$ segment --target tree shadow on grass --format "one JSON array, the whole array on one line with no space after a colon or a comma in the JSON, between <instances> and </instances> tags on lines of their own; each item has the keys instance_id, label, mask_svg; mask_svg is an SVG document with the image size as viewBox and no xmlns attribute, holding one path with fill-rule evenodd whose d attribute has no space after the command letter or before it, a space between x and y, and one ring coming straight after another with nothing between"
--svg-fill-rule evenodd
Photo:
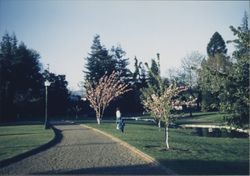
<instances>
[{"instance_id":1,"label":"tree shadow on grass","mask_svg":"<svg viewBox=\"0 0 250 176\"><path fill-rule=\"evenodd\" d=\"M132 120L127 121L126 119L125 122L126 124L130 124L140 125L149 126L153 126L157 127L157 124L153 122L150 122L138 120L137 121L135 120L132 121Z\"/></svg>"},{"instance_id":2,"label":"tree shadow on grass","mask_svg":"<svg viewBox=\"0 0 250 176\"><path fill-rule=\"evenodd\" d=\"M158 151L163 152L172 152L170 151L181 152L192 153L192 152L191 150L187 148L175 147L167 148L166 146L158 145L148 145L144 146L145 148Z\"/></svg>"},{"instance_id":3,"label":"tree shadow on grass","mask_svg":"<svg viewBox=\"0 0 250 176\"><path fill-rule=\"evenodd\" d=\"M205 113L197 113L199 114L193 113L193 114L191 117L189 114L181 115L182 114L177 115L175 115L181 119L193 119L205 116L207 117L208 116L213 116L217 114L217 115L221 114L218 112L209 112Z\"/></svg>"},{"instance_id":4,"label":"tree shadow on grass","mask_svg":"<svg viewBox=\"0 0 250 176\"><path fill-rule=\"evenodd\" d=\"M249 175L249 161L229 161L207 160L203 159L205 160L185 159L187 160L175 159L170 160L164 159L159 159L158 161L164 166L165 166L170 169L175 171L179 174L190 175ZM145 145L144 147L147 149L153 150L161 153L164 155L165 152L171 152L184 153L188 154L192 153L192 150L181 146L177 147L172 147L168 149L164 146L156 144L157 145Z\"/></svg>"},{"instance_id":5,"label":"tree shadow on grass","mask_svg":"<svg viewBox=\"0 0 250 176\"><path fill-rule=\"evenodd\" d=\"M175 170L178 174L193 175L249 175L249 162L237 161L239 162L227 161L216 161L190 160L159 160L160 163L168 167L173 170Z\"/></svg>"},{"instance_id":6,"label":"tree shadow on grass","mask_svg":"<svg viewBox=\"0 0 250 176\"><path fill-rule=\"evenodd\" d=\"M214 161L192 160L176 160L159 160L160 163L168 168L175 171L177 174L184 175L249 175L249 162L245 162L241 161L240 162L224 161ZM166 172L166 171L156 167L152 167L148 163L143 165L118 166L100 167L87 168L71 169L66 169L50 170L42 172L34 172L29 174L36 175L36 174L40 175L54 175L52 174L59 175L80 175L84 174L91 175L163 175L170 174Z\"/></svg>"}]
</instances>

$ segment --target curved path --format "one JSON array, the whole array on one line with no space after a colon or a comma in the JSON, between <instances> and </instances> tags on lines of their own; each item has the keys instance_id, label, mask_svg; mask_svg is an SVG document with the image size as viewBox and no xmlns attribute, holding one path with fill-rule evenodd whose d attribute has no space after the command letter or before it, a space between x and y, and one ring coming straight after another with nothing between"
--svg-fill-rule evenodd
<instances>
[{"instance_id":1,"label":"curved path","mask_svg":"<svg viewBox=\"0 0 250 176\"><path fill-rule=\"evenodd\" d=\"M10 165L0 169L0 175L7 174L110 174L120 175L124 174L145 175L167 174L159 167L158 167L147 162L141 158L135 155L128 149L109 138L99 133L87 128L76 125L71 125L56 125L55 127L61 130L63 138L60 143L49 149Z\"/></svg>"}]
</instances>

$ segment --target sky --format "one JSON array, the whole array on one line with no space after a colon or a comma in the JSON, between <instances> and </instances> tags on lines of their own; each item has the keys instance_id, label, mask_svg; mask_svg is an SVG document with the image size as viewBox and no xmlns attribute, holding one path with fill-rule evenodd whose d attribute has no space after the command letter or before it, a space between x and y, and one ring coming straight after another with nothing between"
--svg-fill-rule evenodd
<instances>
[{"instance_id":1,"label":"sky","mask_svg":"<svg viewBox=\"0 0 250 176\"><path fill-rule=\"evenodd\" d=\"M90 51L94 36L99 33L102 44L109 49L113 46L119 45L126 51L130 64L129 68L133 68L135 55L141 62L150 62L151 58L156 58L156 53L160 53L161 61L161 71L164 77L170 68L177 68L181 66L181 60L193 51L197 51L206 56L206 48L209 41L212 36L216 31L220 33L225 41L230 40L235 38L229 28L230 24L236 27L242 23L242 18L245 10L249 14L249 1L131 1L104 1L68 0L0 0L0 38L7 32L11 34L14 33L19 41L23 41L27 47L36 50L41 56L40 61L46 69L46 64L50 64L50 71L59 74L65 74L66 78L69 83L68 88L71 90L79 90L78 83L84 80L83 70L84 70L85 59ZM233 50L233 46L227 45L229 55Z\"/></svg>"}]
</instances>

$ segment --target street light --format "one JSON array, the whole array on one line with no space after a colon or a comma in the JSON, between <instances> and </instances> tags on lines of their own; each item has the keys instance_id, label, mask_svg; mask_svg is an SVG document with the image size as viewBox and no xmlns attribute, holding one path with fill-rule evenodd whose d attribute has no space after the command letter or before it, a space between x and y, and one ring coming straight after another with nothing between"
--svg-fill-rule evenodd
<instances>
[{"instance_id":1,"label":"street light","mask_svg":"<svg viewBox=\"0 0 250 176\"><path fill-rule=\"evenodd\" d=\"M44 84L45 86L45 122L44 126L45 124L45 129L48 129L49 128L48 124L47 109L48 95L48 85L49 87L51 83L47 80L46 80Z\"/></svg>"}]
</instances>

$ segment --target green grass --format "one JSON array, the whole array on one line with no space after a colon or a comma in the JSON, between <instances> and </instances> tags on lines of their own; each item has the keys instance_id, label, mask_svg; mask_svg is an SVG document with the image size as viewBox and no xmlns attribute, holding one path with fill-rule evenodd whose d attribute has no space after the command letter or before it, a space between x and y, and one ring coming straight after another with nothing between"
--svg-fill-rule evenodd
<instances>
[{"instance_id":1,"label":"green grass","mask_svg":"<svg viewBox=\"0 0 250 176\"><path fill-rule=\"evenodd\" d=\"M53 129L45 130L43 125L18 125L16 126L0 126L0 160L6 159L12 157L16 155L30 150L48 142L53 139L54 135Z\"/></svg>"},{"instance_id":2,"label":"green grass","mask_svg":"<svg viewBox=\"0 0 250 176\"><path fill-rule=\"evenodd\" d=\"M225 114L220 113L216 112L196 112L198 113L193 113L193 116L191 117L189 117L189 114L178 115L178 116L175 123L179 125L182 124L199 124L216 125L225 125L225 121L223 119Z\"/></svg>"},{"instance_id":3,"label":"green grass","mask_svg":"<svg viewBox=\"0 0 250 176\"><path fill-rule=\"evenodd\" d=\"M249 174L249 140L245 138L230 138L200 137L194 134L191 129L170 129L170 144L171 150L165 150L164 137L164 129L158 129L155 125L146 122L130 121L126 121L125 132L123 135L120 131L116 130L115 122L111 120L107 121L103 121L101 125L97 125L95 121L86 123L85 124L106 132L125 141L158 160L161 163L167 167L175 171L179 174L193 174L197 175L216 174Z\"/></svg>"}]
</instances>

